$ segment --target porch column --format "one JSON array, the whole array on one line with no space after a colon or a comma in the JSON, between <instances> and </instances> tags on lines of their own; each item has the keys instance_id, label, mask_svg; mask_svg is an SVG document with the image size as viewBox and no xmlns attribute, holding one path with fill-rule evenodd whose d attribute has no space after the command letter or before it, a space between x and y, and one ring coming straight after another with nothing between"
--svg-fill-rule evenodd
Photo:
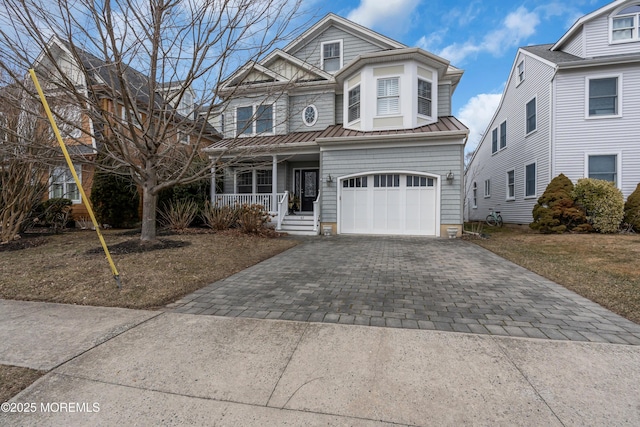
<instances>
[{"instance_id":1,"label":"porch column","mask_svg":"<svg viewBox=\"0 0 640 427\"><path fill-rule=\"evenodd\" d=\"M210 172L211 170L211 183L210 194L211 204L213 205L215 204L216 188L216 170L215 166L212 166Z\"/></svg>"},{"instance_id":2,"label":"porch column","mask_svg":"<svg viewBox=\"0 0 640 427\"><path fill-rule=\"evenodd\" d=\"M277 155L273 154L272 157L272 211L275 212L278 210L277 185L277 166L278 164L277 159Z\"/></svg>"}]
</instances>

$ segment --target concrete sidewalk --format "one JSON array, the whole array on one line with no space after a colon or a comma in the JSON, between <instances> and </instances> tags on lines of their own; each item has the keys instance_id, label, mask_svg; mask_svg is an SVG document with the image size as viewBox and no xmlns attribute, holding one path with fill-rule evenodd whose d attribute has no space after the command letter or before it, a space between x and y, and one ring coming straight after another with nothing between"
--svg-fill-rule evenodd
<instances>
[{"instance_id":1,"label":"concrete sidewalk","mask_svg":"<svg viewBox=\"0 0 640 427\"><path fill-rule=\"evenodd\" d=\"M0 301L0 362L53 370L13 399L15 409L32 403L33 413L0 413L0 425L390 425L640 425L640 346L542 340L419 330L193 315L5 301Z\"/></svg>"}]
</instances>

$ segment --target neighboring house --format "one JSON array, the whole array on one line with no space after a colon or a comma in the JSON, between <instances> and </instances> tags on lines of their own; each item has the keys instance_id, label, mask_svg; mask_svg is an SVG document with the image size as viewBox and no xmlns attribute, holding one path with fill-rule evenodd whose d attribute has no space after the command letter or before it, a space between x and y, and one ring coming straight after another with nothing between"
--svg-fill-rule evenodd
<instances>
[{"instance_id":1,"label":"neighboring house","mask_svg":"<svg viewBox=\"0 0 640 427\"><path fill-rule=\"evenodd\" d=\"M219 204L260 203L276 215L277 228L291 232L357 234L381 234L445 236L447 227L462 231L463 155L468 129L451 114L451 97L463 73L444 59L418 48L411 48L336 15L329 14L280 51L276 49L263 60L243 67L225 81L220 91L226 106L219 128L223 130L224 138L204 150L213 158L222 160L216 173L222 181L222 192L211 196ZM292 200L295 215L285 215Z\"/></svg>"},{"instance_id":2,"label":"neighboring house","mask_svg":"<svg viewBox=\"0 0 640 427\"><path fill-rule=\"evenodd\" d=\"M611 3L579 19L560 40L553 44L523 47L518 50L499 106L474 154L466 172L466 201L465 216L472 220L483 220L491 209L499 210L505 222L526 224L532 222L532 209L552 178L562 173L574 182L583 177L603 179L614 182L627 198L636 187L640 178L640 1L620 0Z\"/></svg>"},{"instance_id":3,"label":"neighboring house","mask_svg":"<svg viewBox=\"0 0 640 427\"><path fill-rule=\"evenodd\" d=\"M134 115L133 111L127 111L121 98L119 84L109 69L114 64L108 64L90 53L76 47L74 54L67 44L54 36L50 41L46 53L42 53L33 66L39 76L55 76L63 73L71 80L78 91L83 91L81 96L67 102L55 94L60 92L52 89L47 90L47 82L44 78L41 83L52 109L57 115L56 121L69 152L74 162L76 172L81 181L84 192L89 198L95 169L93 163L100 148L100 139L109 137L108 125L98 123L86 112L76 106L79 99L90 96L89 92L99 97L99 102L102 107L102 112L94 112L94 117L106 118L122 126L127 126L127 114ZM175 100L175 92L180 81L172 84L157 84L161 107L166 106L165 111L176 110L176 114L171 116L175 127L169 134L167 144L172 144L178 149L197 149L210 144L220 139L219 133L204 120L195 117L194 95L191 90L187 91L178 104ZM63 197L72 200L72 215L73 219L88 218L88 212L71 172L60 154L60 164L51 168L48 197L53 198ZM145 111L150 99L148 77L130 67L126 67L126 80L130 88L129 92L136 95L135 103L141 111ZM202 135L194 140L202 140L199 147L191 146L192 141L190 133L198 134L202 128ZM77 61L81 62L88 75L81 71ZM138 123L144 123L146 117L142 113ZM134 131L140 132L140 125L134 125Z\"/></svg>"}]
</instances>

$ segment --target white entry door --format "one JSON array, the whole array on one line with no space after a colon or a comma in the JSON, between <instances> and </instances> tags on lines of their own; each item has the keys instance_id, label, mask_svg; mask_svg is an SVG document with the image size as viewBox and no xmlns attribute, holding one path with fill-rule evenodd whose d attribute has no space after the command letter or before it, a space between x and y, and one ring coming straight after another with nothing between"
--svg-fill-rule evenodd
<instances>
[{"instance_id":1,"label":"white entry door","mask_svg":"<svg viewBox=\"0 0 640 427\"><path fill-rule=\"evenodd\" d=\"M347 178L341 181L340 208L340 232L347 234L379 234L402 235L436 235L437 201L437 183L435 178L419 175L412 175L404 173L384 173Z\"/></svg>"}]
</instances>

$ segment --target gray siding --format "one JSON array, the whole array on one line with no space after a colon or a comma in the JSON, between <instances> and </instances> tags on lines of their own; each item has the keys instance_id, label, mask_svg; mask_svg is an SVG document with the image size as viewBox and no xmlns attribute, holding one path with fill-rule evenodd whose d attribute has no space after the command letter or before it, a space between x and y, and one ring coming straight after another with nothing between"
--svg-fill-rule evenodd
<instances>
[{"instance_id":1,"label":"gray siding","mask_svg":"<svg viewBox=\"0 0 640 427\"><path fill-rule=\"evenodd\" d=\"M290 111L289 132L313 131L321 130L331 125L335 124L335 94L332 92L330 93L296 96L290 98ZM303 122L302 115L303 110L311 104L315 105L318 112L318 117L316 123L312 126L308 126Z\"/></svg>"},{"instance_id":2,"label":"gray siding","mask_svg":"<svg viewBox=\"0 0 640 427\"><path fill-rule=\"evenodd\" d=\"M381 50L381 48L342 30L332 26L295 52L289 52L294 56L317 67L320 67L320 50L321 42L337 40L343 40L343 66L345 66L357 56L362 54Z\"/></svg>"},{"instance_id":3,"label":"gray siding","mask_svg":"<svg viewBox=\"0 0 640 427\"><path fill-rule=\"evenodd\" d=\"M438 85L438 117L447 116L452 115L451 110L451 84L446 84L444 85Z\"/></svg>"},{"instance_id":4,"label":"gray siding","mask_svg":"<svg viewBox=\"0 0 640 427\"><path fill-rule=\"evenodd\" d=\"M363 172L389 170L402 170L436 174L444 177L449 171L453 172L455 177L454 182L450 184L442 177L441 194L441 224L460 224L462 220L461 194L462 188L461 183L463 147L461 144L424 147L413 147L379 148L325 151L321 152L321 174L324 179L329 174L336 179L331 186L327 186L326 182L322 182L322 209L321 218L323 222L337 222L337 179L343 176Z\"/></svg>"},{"instance_id":5,"label":"gray siding","mask_svg":"<svg viewBox=\"0 0 640 427\"><path fill-rule=\"evenodd\" d=\"M336 94L335 97L335 123L338 124L343 124L344 122L343 114L344 102L344 95L342 94Z\"/></svg>"},{"instance_id":6,"label":"gray siding","mask_svg":"<svg viewBox=\"0 0 640 427\"><path fill-rule=\"evenodd\" d=\"M472 220L483 220L491 209L500 210L506 223L530 223L532 218L531 212L537 198L541 195L549 181L550 113L550 85L554 69L532 57L526 57L525 80L517 86L517 68L509 77L500 107L486 131L466 174L465 186L466 200L465 215ZM506 120L507 124L507 147L492 155L492 131ZM536 197L525 198L525 166L536 162ZM537 130L526 136L526 104L536 96L537 114ZM515 200L507 200L507 174L508 170L514 170L515 180ZM477 208L471 207L472 187L474 181L478 185ZM490 197L484 198L484 183L488 178L491 183ZM523 58L519 56L515 61L516 65Z\"/></svg>"},{"instance_id":7,"label":"gray siding","mask_svg":"<svg viewBox=\"0 0 640 427\"><path fill-rule=\"evenodd\" d=\"M583 31L579 31L578 33L568 40L562 50L567 53L580 57L585 57L584 50L584 36Z\"/></svg>"},{"instance_id":8,"label":"gray siding","mask_svg":"<svg viewBox=\"0 0 640 427\"><path fill-rule=\"evenodd\" d=\"M621 189L626 198L635 189L640 180L640 99L637 95L640 84L640 66L636 65L601 67L596 69L558 73L557 84L555 148L555 165L554 176L562 172L575 182L588 174L586 162L588 154L618 154L622 161L619 179ZM612 118L589 119L585 118L586 90L586 76L620 75L622 79L621 93L622 97L622 117Z\"/></svg>"},{"instance_id":9,"label":"gray siding","mask_svg":"<svg viewBox=\"0 0 640 427\"><path fill-rule=\"evenodd\" d=\"M616 44L609 44L609 25L607 15L603 15L589 22L585 23L584 28L586 47L585 57L596 57L610 55L636 53L640 50L637 42Z\"/></svg>"}]
</instances>

